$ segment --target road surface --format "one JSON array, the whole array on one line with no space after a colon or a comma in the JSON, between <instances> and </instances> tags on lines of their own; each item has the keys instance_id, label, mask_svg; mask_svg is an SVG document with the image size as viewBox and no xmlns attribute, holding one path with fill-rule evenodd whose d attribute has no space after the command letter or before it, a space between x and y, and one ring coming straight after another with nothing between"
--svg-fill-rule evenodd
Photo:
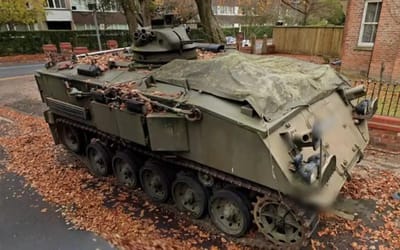
<instances>
[{"instance_id":1,"label":"road surface","mask_svg":"<svg viewBox=\"0 0 400 250\"><path fill-rule=\"evenodd\" d=\"M19 76L28 75L32 75L34 71L39 69L43 67L45 65L42 63L36 63L32 64L22 64L6 65L0 66L0 78L5 78Z\"/></svg>"},{"instance_id":2,"label":"road surface","mask_svg":"<svg viewBox=\"0 0 400 250\"><path fill-rule=\"evenodd\" d=\"M41 250L54 249L66 250L73 249L94 249L105 250L114 248L108 242L90 232L73 230L70 230L71 225L67 225L55 207L43 201L41 196L32 189L24 186L25 182L23 178L12 173L6 172L0 176L0 250L7 249L18 250L43 249ZM8 106L33 115L41 115L43 108L34 80L33 71L42 67L44 64L26 64L0 67L0 106ZM6 162L6 153L0 146L0 170L5 168ZM9 121L0 117L0 127Z\"/></svg>"}]
</instances>

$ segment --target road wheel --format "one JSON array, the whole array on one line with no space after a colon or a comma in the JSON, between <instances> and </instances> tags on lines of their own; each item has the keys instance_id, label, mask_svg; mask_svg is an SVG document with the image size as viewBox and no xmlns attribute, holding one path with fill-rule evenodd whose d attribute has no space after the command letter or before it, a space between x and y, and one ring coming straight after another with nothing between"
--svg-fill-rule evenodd
<instances>
[{"instance_id":1,"label":"road wheel","mask_svg":"<svg viewBox=\"0 0 400 250\"><path fill-rule=\"evenodd\" d=\"M60 135L62 143L66 146L67 149L75 153L80 154L83 152L85 145L85 141L84 134L78 129L72 126L65 124L63 126L62 124L60 131Z\"/></svg>"},{"instance_id":2,"label":"road wheel","mask_svg":"<svg viewBox=\"0 0 400 250\"><path fill-rule=\"evenodd\" d=\"M208 204L211 221L215 224L218 229L227 234L236 237L241 237L246 233L250 226L251 221L251 217L250 212L245 200L243 199L242 195L236 193L235 191L227 189L223 189L215 192L210 199Z\"/></svg>"},{"instance_id":3,"label":"road wheel","mask_svg":"<svg viewBox=\"0 0 400 250\"><path fill-rule=\"evenodd\" d=\"M181 175L181 176L178 175L177 179L173 182L172 187L172 196L178 209L184 212L188 212L192 218L198 219L202 217L205 213L207 209L207 205L208 199L207 191L195 178L188 176Z\"/></svg>"},{"instance_id":4,"label":"road wheel","mask_svg":"<svg viewBox=\"0 0 400 250\"><path fill-rule=\"evenodd\" d=\"M148 160L145 164L140 170L140 179L144 192L153 200L157 202L166 202L169 197L170 183L170 179L168 175L163 168L158 165L162 163L152 160Z\"/></svg>"},{"instance_id":5,"label":"road wheel","mask_svg":"<svg viewBox=\"0 0 400 250\"><path fill-rule=\"evenodd\" d=\"M111 154L106 146L101 143L97 141L93 142L88 145L86 151L89 162L89 166L88 167L91 173L96 176L101 177L107 176L110 172L111 168Z\"/></svg>"},{"instance_id":6,"label":"road wheel","mask_svg":"<svg viewBox=\"0 0 400 250\"><path fill-rule=\"evenodd\" d=\"M139 179L138 175L140 166L142 165L140 160L135 158L130 155L133 153L123 152L117 152L112 160L113 171L116 178L119 184L126 186L130 188L135 188L139 186Z\"/></svg>"}]
</instances>

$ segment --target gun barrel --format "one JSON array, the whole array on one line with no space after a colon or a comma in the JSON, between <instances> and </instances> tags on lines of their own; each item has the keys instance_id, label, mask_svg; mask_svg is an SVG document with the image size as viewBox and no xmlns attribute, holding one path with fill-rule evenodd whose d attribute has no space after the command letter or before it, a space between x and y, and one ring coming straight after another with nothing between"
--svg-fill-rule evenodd
<instances>
[{"instance_id":1,"label":"gun barrel","mask_svg":"<svg viewBox=\"0 0 400 250\"><path fill-rule=\"evenodd\" d=\"M89 56L99 55L104 54L118 52L127 50L131 47L127 47L123 48L120 48L108 50L106 50L94 52L89 53L85 54L81 54L75 55L79 58Z\"/></svg>"},{"instance_id":2,"label":"gun barrel","mask_svg":"<svg viewBox=\"0 0 400 250\"><path fill-rule=\"evenodd\" d=\"M207 43L195 43L196 47L202 50L210 51L215 52L220 52L224 50L225 49L225 45L223 44Z\"/></svg>"},{"instance_id":3,"label":"gun barrel","mask_svg":"<svg viewBox=\"0 0 400 250\"><path fill-rule=\"evenodd\" d=\"M345 94L346 99L350 101L366 95L366 90L364 85L360 85L349 89L346 89L344 92L344 96Z\"/></svg>"}]
</instances>

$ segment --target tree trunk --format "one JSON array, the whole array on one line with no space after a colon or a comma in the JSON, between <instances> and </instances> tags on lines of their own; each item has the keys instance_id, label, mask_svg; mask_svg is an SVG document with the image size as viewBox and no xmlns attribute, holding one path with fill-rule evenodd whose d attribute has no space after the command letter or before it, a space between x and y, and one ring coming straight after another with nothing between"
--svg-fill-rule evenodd
<instances>
[{"instance_id":1,"label":"tree trunk","mask_svg":"<svg viewBox=\"0 0 400 250\"><path fill-rule=\"evenodd\" d=\"M305 4L304 8L303 19L303 24L304 26L308 24L307 23L309 17L311 13L311 9L315 3L314 1L310 0L303 3Z\"/></svg>"},{"instance_id":2,"label":"tree trunk","mask_svg":"<svg viewBox=\"0 0 400 250\"><path fill-rule=\"evenodd\" d=\"M305 13L303 17L302 24L303 26L307 25L307 23L309 15L308 13Z\"/></svg>"},{"instance_id":3,"label":"tree trunk","mask_svg":"<svg viewBox=\"0 0 400 250\"><path fill-rule=\"evenodd\" d=\"M211 4L211 0L195 0L200 18L204 31L206 34L208 38L209 42L216 43L225 43L225 37L219 25L217 20L212 11Z\"/></svg>"},{"instance_id":4,"label":"tree trunk","mask_svg":"<svg viewBox=\"0 0 400 250\"><path fill-rule=\"evenodd\" d=\"M119 2L124 12L128 26L129 31L132 41L133 39L133 35L136 30L137 30L138 26L137 20L136 9L134 5L133 1L127 0L121 0L117 1Z\"/></svg>"},{"instance_id":5,"label":"tree trunk","mask_svg":"<svg viewBox=\"0 0 400 250\"><path fill-rule=\"evenodd\" d=\"M151 3L151 0L139 0L140 5L139 9L142 16L143 26L150 26L151 24L151 15L150 11L151 11L150 7Z\"/></svg>"}]
</instances>

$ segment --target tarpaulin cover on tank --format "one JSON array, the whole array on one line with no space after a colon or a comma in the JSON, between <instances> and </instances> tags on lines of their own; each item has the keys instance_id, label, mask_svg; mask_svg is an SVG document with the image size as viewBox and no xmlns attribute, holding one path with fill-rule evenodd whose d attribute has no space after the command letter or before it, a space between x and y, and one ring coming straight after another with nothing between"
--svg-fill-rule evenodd
<instances>
[{"instance_id":1,"label":"tarpaulin cover on tank","mask_svg":"<svg viewBox=\"0 0 400 250\"><path fill-rule=\"evenodd\" d=\"M246 101L251 105L258 115L273 119L297 106L310 104L329 94L339 86L346 83L334 70L327 65L319 65L285 57L271 57L251 55L233 52L207 60L196 60L190 61L177 59L163 66L152 73L154 79L185 87L186 79L191 89L201 90L214 95L236 101Z\"/></svg>"}]
</instances>

